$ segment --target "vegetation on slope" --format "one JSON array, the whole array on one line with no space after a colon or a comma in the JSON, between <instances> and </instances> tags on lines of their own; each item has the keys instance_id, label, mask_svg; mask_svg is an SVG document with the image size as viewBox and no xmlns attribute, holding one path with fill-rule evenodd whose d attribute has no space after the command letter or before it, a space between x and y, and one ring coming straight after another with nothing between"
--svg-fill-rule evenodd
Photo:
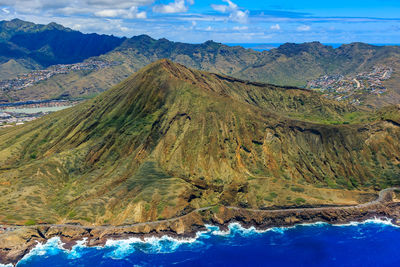
<instances>
[{"instance_id":1,"label":"vegetation on slope","mask_svg":"<svg viewBox=\"0 0 400 267\"><path fill-rule=\"evenodd\" d=\"M108 91L78 106L52 114L23 126L0 130L0 222L9 223L48 222L74 222L104 224L122 224L155 220L177 216L199 207L225 205L260 208L275 206L338 204L349 204L364 201L372 190L398 183L400 149L400 129L397 123L380 117L370 117L370 122L335 125L323 121L344 121L348 115L359 111L350 106L325 99L308 90L280 87L244 81L225 76L192 70L167 60L163 60L150 65Z\"/></svg>"}]
</instances>

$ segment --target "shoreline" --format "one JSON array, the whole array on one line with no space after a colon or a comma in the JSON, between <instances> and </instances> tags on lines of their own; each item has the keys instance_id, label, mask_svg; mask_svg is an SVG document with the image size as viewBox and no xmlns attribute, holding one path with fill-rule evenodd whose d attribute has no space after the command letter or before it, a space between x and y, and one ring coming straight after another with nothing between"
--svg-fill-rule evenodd
<instances>
[{"instance_id":1,"label":"shoreline","mask_svg":"<svg viewBox=\"0 0 400 267\"><path fill-rule=\"evenodd\" d=\"M341 207L329 207L301 208L274 210L264 210L246 209L235 207L221 207L215 212L211 211L211 207L195 210L183 216L155 222L150 222L124 226L102 226L58 225L13 226L12 230L0 234L0 264L10 264L15 265L35 248L38 243L43 244L56 237L60 238L64 249L70 250L82 240L86 240L86 247L103 247L111 240L118 241L133 238L144 241L149 238L172 238L177 240L194 239L202 232L207 231L207 226L218 227L221 233L229 230L230 225L237 223L244 229L253 229L261 232L276 228L286 228L304 224L327 223L333 225L345 225L351 223L361 223L373 218L380 219L386 219L395 226L400 226L400 203L393 200L393 192L400 188L388 188L380 192L376 200L360 205Z\"/></svg>"},{"instance_id":2,"label":"shoreline","mask_svg":"<svg viewBox=\"0 0 400 267\"><path fill-rule=\"evenodd\" d=\"M228 230L223 232L218 226L212 225L206 225L207 230L197 232L195 237L191 238L178 236L172 237L168 235L165 235L158 237L151 236L142 238L135 237L131 237L124 239L108 239L106 244L98 246L88 246L86 243L86 237L82 240L77 241L76 244L69 248L64 247L66 244L58 237L54 237L50 239L45 243L39 243L27 254L18 262L26 260L35 255L35 250L39 244L46 251L46 246L55 247L67 253L74 253L76 247L103 249L107 247L116 247L122 244L118 243L125 243L130 244L143 243L150 244L159 242L165 240L167 240L178 243L178 247L182 244L194 243L205 234L212 236L225 236L227 237L233 233L240 232L244 235L249 234L257 234L261 235L271 231L282 233L287 230L294 229L300 226L303 227L313 227L321 225L327 225L337 227L348 227L369 224L386 225L393 227L400 228L400 226L392 223L389 218L372 218L374 219L369 219L359 222L350 222L346 224L330 224L325 222L305 223L301 223L286 227L274 227L266 229L257 229L253 227L247 228L243 227L239 222L232 222L227 226ZM13 266L12 264L4 265L0 263L0 267L7 266ZM53 242L58 244L50 244ZM217 228L219 229L212 229Z\"/></svg>"}]
</instances>

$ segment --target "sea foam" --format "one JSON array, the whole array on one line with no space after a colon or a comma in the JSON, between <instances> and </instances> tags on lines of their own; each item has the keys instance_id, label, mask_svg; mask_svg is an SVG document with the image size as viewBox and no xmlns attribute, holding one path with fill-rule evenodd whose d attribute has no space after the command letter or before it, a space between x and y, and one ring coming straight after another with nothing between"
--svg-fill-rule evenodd
<instances>
[{"instance_id":1,"label":"sea foam","mask_svg":"<svg viewBox=\"0 0 400 267\"><path fill-rule=\"evenodd\" d=\"M270 231L270 229L262 230L257 229L253 226L252 226L248 228L243 227L240 223L236 222L235 222L228 224L228 229L226 230L221 230L220 227L211 225L205 225L208 230L209 234L219 236L232 236L236 234L239 234L245 236L250 235L261 234Z\"/></svg>"},{"instance_id":2,"label":"sea foam","mask_svg":"<svg viewBox=\"0 0 400 267\"><path fill-rule=\"evenodd\" d=\"M177 250L180 246L193 244L198 241L200 237L204 237L208 231L203 231L201 232L197 232L195 237L191 238L183 238L171 237L166 235L161 237L146 237L142 239L141 238L133 237L128 239L120 240L108 240L105 245L104 248L112 249L113 250L105 255L115 259L121 259L133 253L137 250L147 253L153 253L157 254L162 253L171 253Z\"/></svg>"},{"instance_id":3,"label":"sea foam","mask_svg":"<svg viewBox=\"0 0 400 267\"><path fill-rule=\"evenodd\" d=\"M354 226L358 226L368 224L374 224L393 227L400 228L400 226L396 225L392 223L391 219L387 218L380 218L374 217L376 218L369 219L359 222L351 222L344 224L333 224L333 226L342 227Z\"/></svg>"},{"instance_id":4,"label":"sea foam","mask_svg":"<svg viewBox=\"0 0 400 267\"><path fill-rule=\"evenodd\" d=\"M167 236L157 237L146 237L142 239L135 237L126 239L116 240L109 239L103 247L95 247L91 249L103 250L107 250L104 256L113 259L122 259L134 253L138 250L145 253L155 254L166 253L173 253L182 246L188 246L189 249L206 244L208 239L214 236L220 236L226 238L232 238L237 234L245 237L250 236L263 234L269 232L273 232L281 234L285 234L286 231L300 227L323 227L331 224L323 222L297 224L289 227L274 227L263 230L257 230L254 226L247 228L243 227L239 222L229 223L227 230L221 230L220 227L212 225L205 225L207 230L199 232L192 238L180 238ZM30 257L37 256L44 256L55 255L59 253L66 253L68 259L77 259L83 257L85 253L90 253L86 244L86 239L80 241L70 250L63 249L62 242L58 237L50 238L45 244L38 243L20 262L26 262ZM342 227L357 226L367 224L375 224L387 226L400 227L391 223L389 219L376 218L366 220L362 222L351 222L347 224L335 224L331 226ZM8 267L13 265L0 265L0 267Z\"/></svg>"},{"instance_id":5,"label":"sea foam","mask_svg":"<svg viewBox=\"0 0 400 267\"><path fill-rule=\"evenodd\" d=\"M34 256L55 255L63 251L61 238L57 237L55 237L50 239L45 243L43 243L37 242L37 245L27 254L21 259L20 263L27 261L30 258Z\"/></svg>"}]
</instances>

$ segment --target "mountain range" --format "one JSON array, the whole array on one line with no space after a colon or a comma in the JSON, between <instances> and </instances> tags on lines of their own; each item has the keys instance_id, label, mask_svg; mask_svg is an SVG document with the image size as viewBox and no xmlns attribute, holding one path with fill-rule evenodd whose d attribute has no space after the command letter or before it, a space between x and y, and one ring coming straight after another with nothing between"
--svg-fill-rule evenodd
<instances>
[{"instance_id":1,"label":"mountain range","mask_svg":"<svg viewBox=\"0 0 400 267\"><path fill-rule=\"evenodd\" d=\"M83 34L55 23L51 23L47 25L41 25L23 21L18 19L10 21L0 21L0 64L4 64L12 60L22 66L30 69L45 68L51 65L75 63L80 62L90 57L96 56L107 53L120 45L126 39L112 36L93 34Z\"/></svg>"},{"instance_id":2,"label":"mountain range","mask_svg":"<svg viewBox=\"0 0 400 267\"><path fill-rule=\"evenodd\" d=\"M168 60L160 60L145 67L114 87L94 98L71 108L45 116L28 124L0 130L0 223L12 224L58 223L105 224L121 225L176 217L202 207L229 205L248 208L262 208L329 205L350 205L371 199L376 190L399 184L400 160L400 115L398 106L389 107L374 113L366 112L348 104L327 99L310 90L270 85L192 69Z\"/></svg>"},{"instance_id":3,"label":"mountain range","mask_svg":"<svg viewBox=\"0 0 400 267\"><path fill-rule=\"evenodd\" d=\"M53 64L74 63L90 59L102 60L120 63L110 68L90 71L75 71L65 75L58 75L22 90L2 93L1 99L9 101L19 101L31 99L50 99L62 96L72 98L90 97L106 90L122 81L132 73L153 62L165 58L171 59L188 67L231 76L236 78L281 85L305 87L308 81L318 78L323 75L349 75L371 70L377 66L387 66L394 69L392 77L384 83L388 90L380 96L366 94L363 104L368 107L381 107L400 102L399 74L400 48L396 46L377 46L360 43L345 44L335 49L317 42L298 44L288 43L269 51L260 52L238 46L233 47L210 41L200 44L189 44L173 42L163 39L156 40L146 35L124 38L93 34L83 34L54 23L47 25L38 25L18 20L0 22L0 67L0 77L7 77L33 69L44 68Z\"/></svg>"}]
</instances>

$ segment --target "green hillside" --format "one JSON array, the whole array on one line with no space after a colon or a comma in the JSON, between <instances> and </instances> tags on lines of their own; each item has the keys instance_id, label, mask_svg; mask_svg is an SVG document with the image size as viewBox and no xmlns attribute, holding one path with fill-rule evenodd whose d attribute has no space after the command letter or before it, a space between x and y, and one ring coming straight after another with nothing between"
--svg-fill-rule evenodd
<instances>
[{"instance_id":1,"label":"green hillside","mask_svg":"<svg viewBox=\"0 0 400 267\"><path fill-rule=\"evenodd\" d=\"M51 114L28 124L10 129L0 129L0 223L57 222L79 222L85 224L121 224L156 220L180 215L199 207L225 205L260 208L284 206L334 204L352 204L365 201L366 194L374 190L399 183L400 129L397 120L399 110L394 108L370 116L348 105L328 100L311 91L244 81L226 76L193 70L163 59L146 67L113 88L93 99L72 108Z\"/></svg>"}]
</instances>

